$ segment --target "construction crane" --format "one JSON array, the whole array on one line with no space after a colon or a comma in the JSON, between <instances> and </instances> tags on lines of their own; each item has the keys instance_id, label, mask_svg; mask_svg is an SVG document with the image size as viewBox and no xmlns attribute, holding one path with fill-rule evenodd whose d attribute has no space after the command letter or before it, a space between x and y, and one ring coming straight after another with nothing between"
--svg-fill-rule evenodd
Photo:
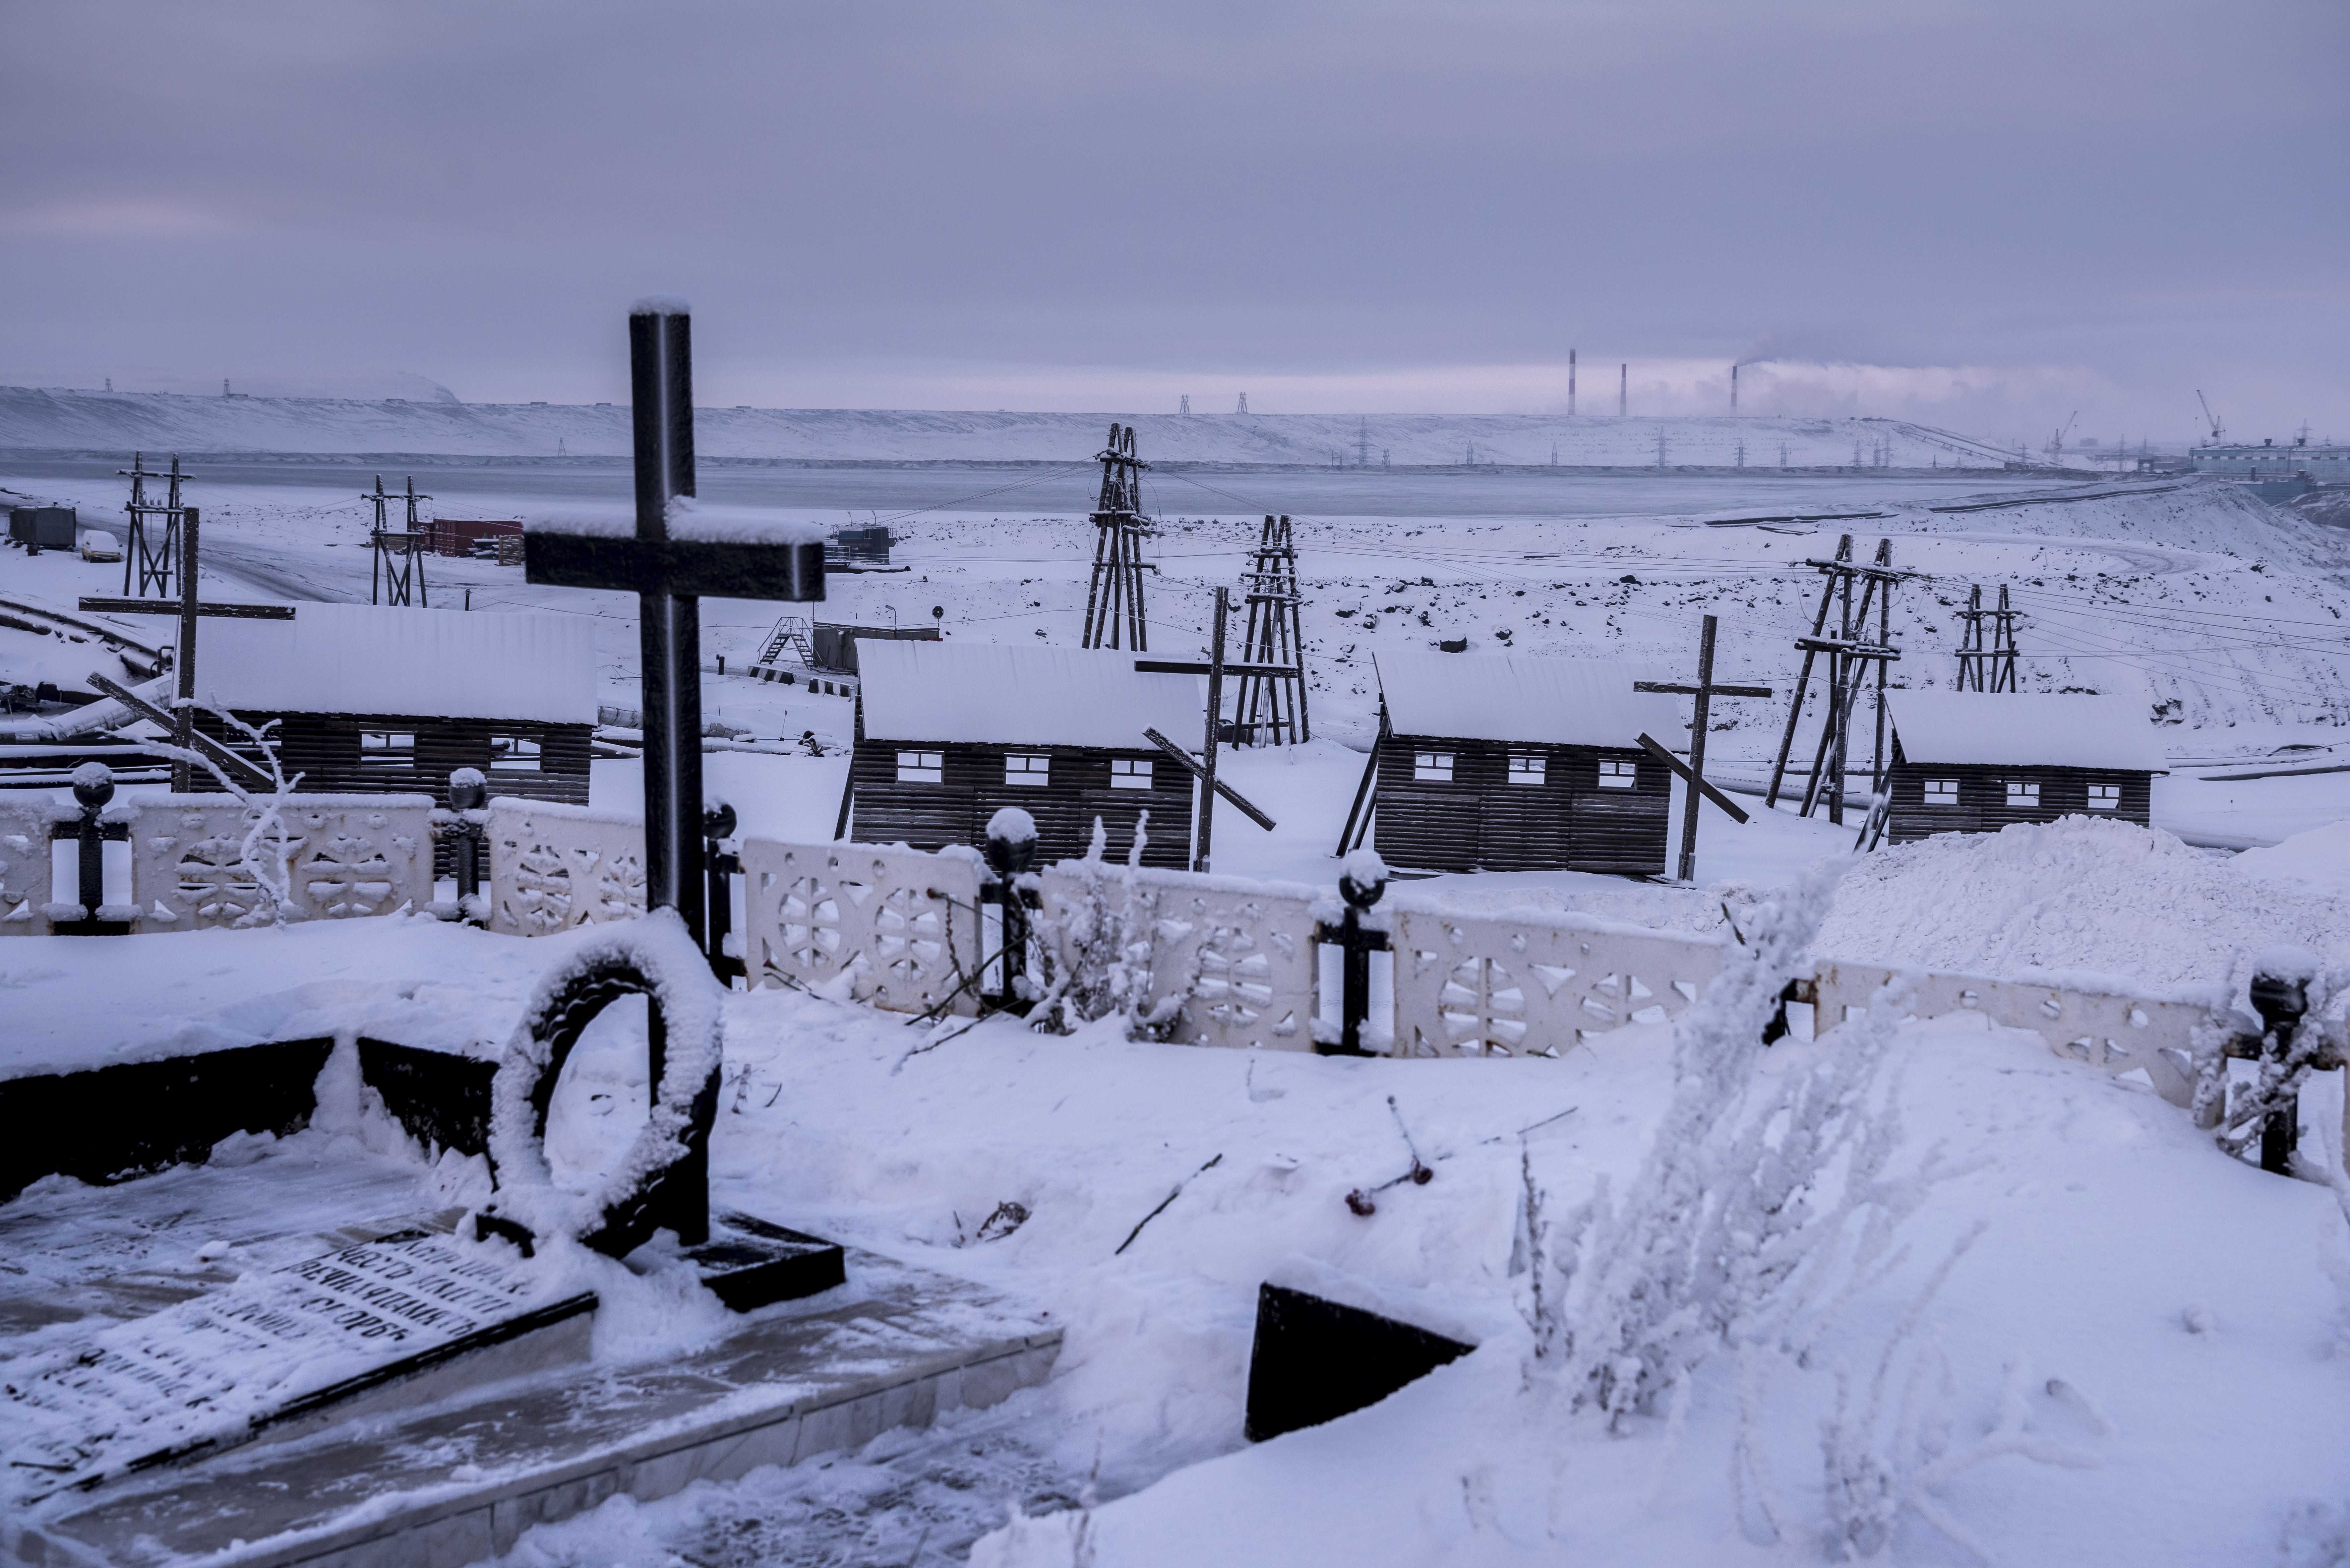
<instances>
[{"instance_id":1,"label":"construction crane","mask_svg":"<svg viewBox=\"0 0 2350 1568\"><path fill-rule=\"evenodd\" d=\"M2048 448L2052 462L2057 466L2062 466L2062 455L2065 439L2073 426L2077 421L2077 409L2068 419L2065 424L2055 431Z\"/></svg>"},{"instance_id":2,"label":"construction crane","mask_svg":"<svg viewBox=\"0 0 2350 1568\"><path fill-rule=\"evenodd\" d=\"M2210 429L2211 444L2220 444L2224 438L2224 424L2217 415L2213 413L2202 393L2198 389L2198 399Z\"/></svg>"}]
</instances>

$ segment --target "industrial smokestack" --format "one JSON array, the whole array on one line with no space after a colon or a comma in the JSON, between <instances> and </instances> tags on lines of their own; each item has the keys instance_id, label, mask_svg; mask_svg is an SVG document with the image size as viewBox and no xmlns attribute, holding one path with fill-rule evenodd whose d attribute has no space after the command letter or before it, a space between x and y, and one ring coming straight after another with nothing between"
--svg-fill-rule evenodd
<instances>
[{"instance_id":1,"label":"industrial smokestack","mask_svg":"<svg viewBox=\"0 0 2350 1568\"><path fill-rule=\"evenodd\" d=\"M1628 362L1619 365L1619 418L1628 413Z\"/></svg>"},{"instance_id":2,"label":"industrial smokestack","mask_svg":"<svg viewBox=\"0 0 2350 1568\"><path fill-rule=\"evenodd\" d=\"M1568 414L1571 419L1575 414L1576 391L1576 351L1571 348L1569 360L1569 401Z\"/></svg>"},{"instance_id":3,"label":"industrial smokestack","mask_svg":"<svg viewBox=\"0 0 2350 1568\"><path fill-rule=\"evenodd\" d=\"M1731 412L1735 416L1738 410L1738 366L1734 363L1731 369L1730 399Z\"/></svg>"}]
</instances>

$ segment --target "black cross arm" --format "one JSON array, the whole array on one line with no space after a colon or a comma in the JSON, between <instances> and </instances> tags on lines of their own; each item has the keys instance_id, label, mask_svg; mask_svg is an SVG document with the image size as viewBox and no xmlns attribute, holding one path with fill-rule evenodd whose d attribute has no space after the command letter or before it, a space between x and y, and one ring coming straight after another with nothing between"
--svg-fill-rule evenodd
<instances>
[{"instance_id":1,"label":"black cross arm","mask_svg":"<svg viewBox=\"0 0 2350 1568\"><path fill-rule=\"evenodd\" d=\"M1686 695L1735 696L1766 698L1773 695L1773 689L1765 687L1716 684L1704 687L1673 683L1635 681L1634 688L1637 691Z\"/></svg>"},{"instance_id":2,"label":"black cross arm","mask_svg":"<svg viewBox=\"0 0 2350 1568\"><path fill-rule=\"evenodd\" d=\"M1830 639L1799 638L1794 640L1795 648L1809 652L1841 653L1846 657L1860 659L1899 660L1902 652L1897 648Z\"/></svg>"},{"instance_id":3,"label":"black cross arm","mask_svg":"<svg viewBox=\"0 0 2350 1568\"><path fill-rule=\"evenodd\" d=\"M184 605L177 600L105 597L83 597L78 607L84 612L115 614L151 614L179 617L184 613ZM201 602L196 607L197 615L213 618L293 620L297 614L294 606Z\"/></svg>"},{"instance_id":4,"label":"black cross arm","mask_svg":"<svg viewBox=\"0 0 2350 1568\"><path fill-rule=\"evenodd\" d=\"M177 719L104 676L94 673L88 678L92 687L107 697L113 699L135 714L164 727L167 731L177 730ZM265 788L274 787L274 779L257 765L191 727L190 733L194 748L225 766L239 769Z\"/></svg>"},{"instance_id":5,"label":"black cross arm","mask_svg":"<svg viewBox=\"0 0 2350 1568\"><path fill-rule=\"evenodd\" d=\"M1208 772L1204 766L1153 728L1146 728L1145 736L1171 759L1192 774L1195 779L1205 781ZM1276 823L1220 779L1213 784L1216 794L1228 801L1267 831L1274 830Z\"/></svg>"},{"instance_id":6,"label":"black cross arm","mask_svg":"<svg viewBox=\"0 0 2350 1568\"><path fill-rule=\"evenodd\" d=\"M667 594L683 597L807 602L825 598L823 543L775 544L678 539L650 541L629 537L536 532L525 535L525 580L534 585Z\"/></svg>"},{"instance_id":7,"label":"black cross arm","mask_svg":"<svg viewBox=\"0 0 2350 1568\"><path fill-rule=\"evenodd\" d=\"M1137 659L1134 666L1137 672L1205 675L1213 673L1214 667L1206 662ZM1227 662L1221 667L1226 677L1253 677L1295 678L1299 672L1295 666Z\"/></svg>"},{"instance_id":8,"label":"black cross arm","mask_svg":"<svg viewBox=\"0 0 2350 1568\"><path fill-rule=\"evenodd\" d=\"M1638 738L1639 744L1687 783L1694 783L1702 794L1720 807L1737 823L1743 824L1749 820L1748 814L1708 782L1695 778L1689 765L1672 754L1644 732Z\"/></svg>"}]
</instances>

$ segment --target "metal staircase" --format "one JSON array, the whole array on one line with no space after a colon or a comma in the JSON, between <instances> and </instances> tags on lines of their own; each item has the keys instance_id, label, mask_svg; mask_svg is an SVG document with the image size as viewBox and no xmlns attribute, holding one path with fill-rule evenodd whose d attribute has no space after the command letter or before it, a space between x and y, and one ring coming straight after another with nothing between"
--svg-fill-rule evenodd
<instances>
[{"instance_id":1,"label":"metal staircase","mask_svg":"<svg viewBox=\"0 0 2350 1568\"><path fill-rule=\"evenodd\" d=\"M786 650L796 650L803 667L814 668L810 622L806 618L785 615L777 620L754 666L774 666Z\"/></svg>"}]
</instances>

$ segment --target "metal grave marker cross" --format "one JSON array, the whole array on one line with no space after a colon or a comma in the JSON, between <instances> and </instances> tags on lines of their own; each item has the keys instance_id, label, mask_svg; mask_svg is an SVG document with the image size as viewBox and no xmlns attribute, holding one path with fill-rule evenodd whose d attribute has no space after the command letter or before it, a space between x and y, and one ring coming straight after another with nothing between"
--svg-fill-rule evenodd
<instances>
[{"instance_id":1,"label":"metal grave marker cross","mask_svg":"<svg viewBox=\"0 0 2350 1568\"><path fill-rule=\"evenodd\" d=\"M695 495L689 309L682 301L657 296L638 302L629 317L635 480L635 527L633 537L538 531L525 535L525 580L536 585L634 592L639 601L648 907L677 909L697 944L709 948L704 887L698 603L702 597L806 602L825 597L823 542L775 543L671 538L671 503Z\"/></svg>"},{"instance_id":2,"label":"metal grave marker cross","mask_svg":"<svg viewBox=\"0 0 2350 1568\"><path fill-rule=\"evenodd\" d=\"M1693 695L1695 701L1688 764L1684 764L1646 732L1638 737L1640 744L1684 780L1686 785L1681 842L1678 863L1678 879L1694 881L1696 833L1700 794L1713 801L1741 825L1747 820L1747 814L1703 779L1711 699L1716 695L1767 698L1773 695L1771 688L1715 683L1712 678L1718 618L1709 613L1702 619L1698 680L1695 685L1636 680L1634 690L1644 692Z\"/></svg>"}]
</instances>

